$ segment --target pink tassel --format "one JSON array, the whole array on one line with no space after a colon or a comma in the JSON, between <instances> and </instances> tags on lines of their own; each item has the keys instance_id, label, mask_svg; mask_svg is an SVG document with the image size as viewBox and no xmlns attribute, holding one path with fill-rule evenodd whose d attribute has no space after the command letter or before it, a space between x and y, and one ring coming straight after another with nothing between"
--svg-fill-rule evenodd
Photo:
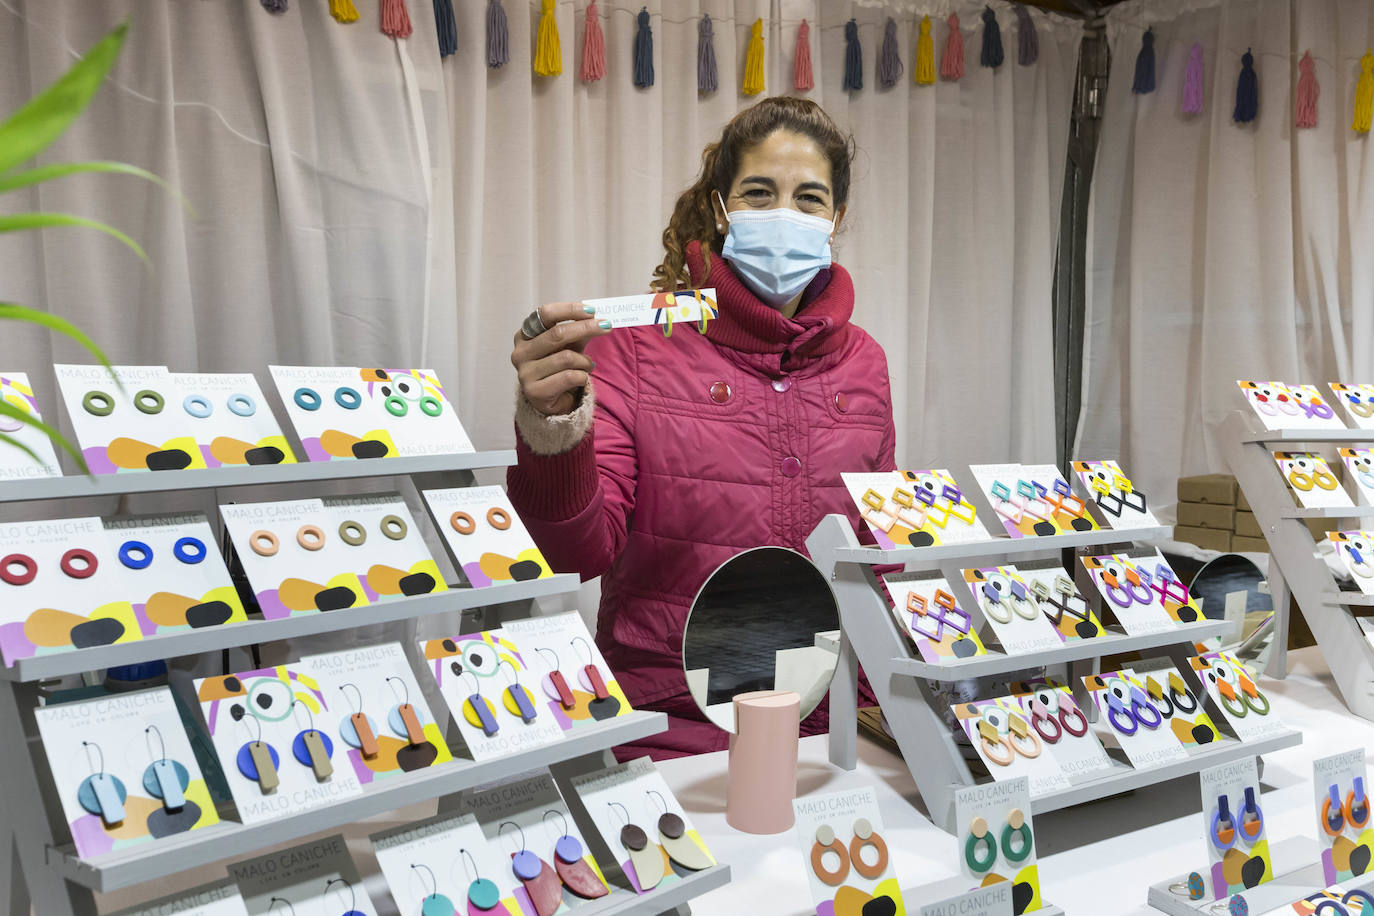
<instances>
[{"instance_id":1,"label":"pink tassel","mask_svg":"<svg viewBox=\"0 0 1374 916\"><path fill-rule=\"evenodd\" d=\"M1185 81L1183 95L1182 110L1184 114L1193 115L1202 113L1204 97L1203 79L1204 75L1203 54L1203 46L1196 42L1192 45L1185 73Z\"/></svg>"},{"instance_id":2,"label":"pink tassel","mask_svg":"<svg viewBox=\"0 0 1374 916\"><path fill-rule=\"evenodd\" d=\"M594 82L606 77L606 63L603 31L599 23L596 0L590 0L587 8L580 79L585 82Z\"/></svg>"},{"instance_id":3,"label":"pink tassel","mask_svg":"<svg viewBox=\"0 0 1374 916\"><path fill-rule=\"evenodd\" d=\"M408 38L413 32L412 26L404 0L381 0L381 31L392 38Z\"/></svg>"},{"instance_id":4,"label":"pink tassel","mask_svg":"<svg viewBox=\"0 0 1374 916\"><path fill-rule=\"evenodd\" d=\"M947 21L950 31L941 61L941 76L947 80L959 80L964 74L965 52L959 18L956 13L951 13Z\"/></svg>"},{"instance_id":5,"label":"pink tassel","mask_svg":"<svg viewBox=\"0 0 1374 916\"><path fill-rule=\"evenodd\" d=\"M1295 125L1299 128L1315 128L1317 124L1317 105L1320 89L1314 71L1314 63L1309 52L1305 52L1299 64L1300 76L1297 89Z\"/></svg>"},{"instance_id":6,"label":"pink tassel","mask_svg":"<svg viewBox=\"0 0 1374 916\"><path fill-rule=\"evenodd\" d=\"M810 91L814 86L813 72L809 42L809 23L804 19L799 26L795 51L794 80L794 88L798 91Z\"/></svg>"}]
</instances>

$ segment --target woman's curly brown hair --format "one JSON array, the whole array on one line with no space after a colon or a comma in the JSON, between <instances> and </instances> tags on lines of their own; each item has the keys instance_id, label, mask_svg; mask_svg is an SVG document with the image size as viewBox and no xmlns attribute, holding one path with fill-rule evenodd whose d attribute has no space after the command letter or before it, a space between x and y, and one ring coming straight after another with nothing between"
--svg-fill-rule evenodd
<instances>
[{"instance_id":1,"label":"woman's curly brown hair","mask_svg":"<svg viewBox=\"0 0 1374 916\"><path fill-rule=\"evenodd\" d=\"M809 99L791 97L770 97L740 112L725 126L721 139L706 146L702 156L702 170L695 183L679 196L669 223L663 234L664 260L654 271L651 288L658 292L689 288L692 283L686 264L686 249L692 241L700 242L709 276L711 253L719 254L725 235L716 230L716 219L712 204L712 191L727 197L736 177L742 155L780 128L790 130L811 138L830 162L834 205L837 210L847 202L854 145L852 137L841 131L827 113L817 104Z\"/></svg>"}]
</instances>

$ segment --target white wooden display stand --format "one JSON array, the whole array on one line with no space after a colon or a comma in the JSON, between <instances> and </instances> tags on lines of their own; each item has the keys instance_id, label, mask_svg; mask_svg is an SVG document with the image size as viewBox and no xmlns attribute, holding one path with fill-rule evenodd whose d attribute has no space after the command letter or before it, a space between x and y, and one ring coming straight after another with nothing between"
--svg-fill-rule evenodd
<instances>
[{"instance_id":1,"label":"white wooden display stand","mask_svg":"<svg viewBox=\"0 0 1374 916\"><path fill-rule=\"evenodd\" d=\"M1286 675L1290 596L1295 598L1326 660L1342 696L1352 713L1374 721L1374 649L1349 608L1374 607L1374 598L1357 591L1340 591L1326 563L1315 554L1314 540L1304 520L1310 518L1349 520L1347 527L1359 527L1360 520L1374 518L1374 506L1311 508L1299 507L1272 454L1273 450L1298 451L1310 446L1374 443L1374 431L1355 429L1299 429L1265 430L1250 410L1236 410L1226 418L1223 435L1227 460L1270 547L1268 582L1273 599L1275 628L1267 674L1280 678Z\"/></svg>"},{"instance_id":2,"label":"white wooden display stand","mask_svg":"<svg viewBox=\"0 0 1374 916\"><path fill-rule=\"evenodd\" d=\"M137 885L330 830L415 803L432 800L534 768L549 767L560 780L615 763L609 748L663 731L667 724L663 713L637 712L582 727L551 744L481 763L461 759L370 784L360 796L249 827L230 821L83 860L75 855L33 718L40 694L38 680L279 640L447 615L455 632L467 632L535 612L533 599L576 593L580 581L571 574L483 588L452 588L447 592L278 620L254 620L20 660L12 667L0 669L0 845L0 903L7 913L46 916L95 916L94 894ZM413 490L473 485L473 469L507 467L516 459L512 450L453 455L121 474L98 477L64 477L0 484L0 504L195 490L210 519L217 519L217 489L247 486L281 489L270 498L292 498L327 481L378 480L377 489ZM639 916L686 911L686 902L729 881L729 866L719 865L644 895L617 891L578 910L588 916ZM462 611L487 608L483 621L462 628ZM446 733L453 733L446 708L439 703L431 710ZM599 861L610 875L618 873L603 849ZM578 823L586 837L597 835L589 822ZM150 901L163 893L155 883L147 888ZM449 554L450 572L461 565Z\"/></svg>"},{"instance_id":3,"label":"white wooden display stand","mask_svg":"<svg viewBox=\"0 0 1374 916\"><path fill-rule=\"evenodd\" d=\"M1090 720L1095 712L1078 679L1097 670L1101 656L1158 649L1175 663L1194 695L1204 699L1215 722L1225 722L1206 695L1187 660L1195 654L1194 643L1231 629L1228 621L1210 619L1179 626L1166 633L1132 636L1111 628L1105 636L1068 643L1051 650L1015 655L996 653L936 663L923 661L897 626L873 566L903 564L908 572L939 571L944 575L957 602L981 632L986 621L963 580L961 568L1057 556L1062 551L1093 547L1095 553L1112 552L1112 545L1160 539L1172 533L1168 527L1116 531L1109 529L1016 539L1003 536L981 541L889 550L861 546L846 516L827 515L806 542L811 557L831 582L839 605L842 631L839 662L830 695L830 761L847 770L856 766L858 667L861 663L934 824L955 833L953 791L978 782L943 717L944 711L927 681L950 682L996 674L1012 681L1018 673L1068 663L1077 703ZM1107 774L1031 799L1035 815L1188 775L1233 759L1254 756L1301 743L1301 733L1290 730L1272 738L1244 743L1233 736L1195 751L1185 761L1139 770L1120 762ZM1101 615L1102 602L1081 563L1071 570L1081 591ZM979 514L996 519L985 504L977 504Z\"/></svg>"}]
</instances>

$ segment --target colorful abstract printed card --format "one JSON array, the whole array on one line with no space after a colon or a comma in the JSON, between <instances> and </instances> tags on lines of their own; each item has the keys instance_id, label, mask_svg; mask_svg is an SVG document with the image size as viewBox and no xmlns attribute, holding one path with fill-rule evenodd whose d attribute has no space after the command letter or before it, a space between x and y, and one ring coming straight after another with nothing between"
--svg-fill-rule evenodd
<instances>
[{"instance_id":1,"label":"colorful abstract printed card","mask_svg":"<svg viewBox=\"0 0 1374 916\"><path fill-rule=\"evenodd\" d=\"M942 577L930 577L922 573L894 573L882 577L892 601L892 611L900 629L912 640L924 661L940 663L953 659L984 655L988 653L967 610L959 607L946 579Z\"/></svg>"},{"instance_id":2,"label":"colorful abstract printed card","mask_svg":"<svg viewBox=\"0 0 1374 916\"><path fill-rule=\"evenodd\" d=\"M0 481L60 476L62 472L50 438L41 428L32 425L32 421L43 421L34 391L24 373L0 370L0 428L0 473Z\"/></svg>"},{"instance_id":3,"label":"colorful abstract printed card","mask_svg":"<svg viewBox=\"0 0 1374 916\"><path fill-rule=\"evenodd\" d=\"M296 458L254 376L250 373L172 373L170 377L186 429L195 442L207 467L234 466L253 466L294 463Z\"/></svg>"},{"instance_id":4,"label":"colorful abstract printed card","mask_svg":"<svg viewBox=\"0 0 1374 916\"><path fill-rule=\"evenodd\" d=\"M1269 381L1237 380L1243 396L1267 429L1276 430L1291 428L1316 429L1342 429L1347 428L1315 386Z\"/></svg>"},{"instance_id":5,"label":"colorful abstract printed card","mask_svg":"<svg viewBox=\"0 0 1374 916\"><path fill-rule=\"evenodd\" d=\"M871 785L822 795L810 795L794 800L795 836L817 916L860 916L869 912L901 916L906 913L902 892L876 794Z\"/></svg>"},{"instance_id":6,"label":"colorful abstract printed card","mask_svg":"<svg viewBox=\"0 0 1374 916\"><path fill-rule=\"evenodd\" d=\"M1282 474L1302 506L1311 508L1322 507L1340 507L1353 506L1350 496L1321 455L1307 452L1274 452L1273 456Z\"/></svg>"},{"instance_id":7,"label":"colorful abstract printed card","mask_svg":"<svg viewBox=\"0 0 1374 916\"><path fill-rule=\"evenodd\" d=\"M156 470L175 470L207 467L177 394L177 387L168 369L160 366L116 366L109 370L101 365L54 365L68 415L88 466L93 474Z\"/></svg>"},{"instance_id":8,"label":"colorful abstract printed card","mask_svg":"<svg viewBox=\"0 0 1374 916\"><path fill-rule=\"evenodd\" d=\"M1034 792L1028 781L1022 778L955 789L954 796L956 833L962 840L958 843L961 875L980 888L1005 882L1012 887L1012 912L1017 915L1041 910L1044 905L1041 897L1031 805Z\"/></svg>"},{"instance_id":9,"label":"colorful abstract printed card","mask_svg":"<svg viewBox=\"0 0 1374 916\"><path fill-rule=\"evenodd\" d=\"M986 540L991 536L977 516L977 510L946 469L868 473L843 473L841 477L878 546L884 549Z\"/></svg>"},{"instance_id":10,"label":"colorful abstract printed card","mask_svg":"<svg viewBox=\"0 0 1374 916\"><path fill-rule=\"evenodd\" d=\"M474 486L422 491L438 529L442 532L468 583L475 588L553 576L552 570L518 516L504 490L498 486Z\"/></svg>"},{"instance_id":11,"label":"colorful abstract printed card","mask_svg":"<svg viewBox=\"0 0 1374 916\"><path fill-rule=\"evenodd\" d=\"M1159 523L1150 510L1146 494L1139 490L1124 473L1116 461L1104 460L1080 460L1073 462L1073 468L1084 488L1112 529L1123 529L1156 527Z\"/></svg>"},{"instance_id":12,"label":"colorful abstract printed card","mask_svg":"<svg viewBox=\"0 0 1374 916\"><path fill-rule=\"evenodd\" d=\"M1098 525L1091 515L1084 500L1074 494L1070 485L1053 465L990 464L969 467L1010 537L1043 537L1098 529Z\"/></svg>"},{"instance_id":13,"label":"colorful abstract printed card","mask_svg":"<svg viewBox=\"0 0 1374 916\"><path fill-rule=\"evenodd\" d=\"M1374 384L1356 384L1333 382L1328 384L1333 393L1335 402L1339 404L1351 421L1353 427L1361 429L1374 429Z\"/></svg>"},{"instance_id":14,"label":"colorful abstract printed card","mask_svg":"<svg viewBox=\"0 0 1374 916\"><path fill-rule=\"evenodd\" d=\"M532 680L531 689L538 703L551 714L565 732L632 712L630 703L578 613L567 612L561 614L541 615L505 622L501 631L520 646L521 654L529 662Z\"/></svg>"}]
</instances>

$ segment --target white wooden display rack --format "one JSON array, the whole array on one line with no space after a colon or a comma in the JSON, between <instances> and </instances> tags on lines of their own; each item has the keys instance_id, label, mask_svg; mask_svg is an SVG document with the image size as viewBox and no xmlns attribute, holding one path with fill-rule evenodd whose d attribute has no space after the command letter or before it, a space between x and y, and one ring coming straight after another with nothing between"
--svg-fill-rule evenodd
<instances>
[{"instance_id":1,"label":"white wooden display rack","mask_svg":"<svg viewBox=\"0 0 1374 916\"><path fill-rule=\"evenodd\" d=\"M830 761L846 770L856 767L858 667L861 663L895 741L921 793L933 823L955 833L953 791L978 783L943 717L944 711L927 681L953 681L996 674L1015 681L1015 675L1055 664L1068 664L1077 704L1091 720L1096 713L1078 679L1097 670L1103 655L1158 649L1175 663L1194 695L1203 699L1218 724L1227 722L1211 703L1188 662L1197 641L1219 635L1231 627L1225 620L1204 620L1180 626L1167 633L1136 636L1117 631L1043 651L1013 655L994 653L939 664L926 662L915 654L910 640L897 627L873 565L904 565L908 572L938 571L945 577L959 607L969 612L974 628L982 629L986 620L959 572L973 561L986 565L1059 556L1059 552L1089 547L1108 553L1116 545L1164 539L1172 533L1169 527L1093 531L1015 539L1003 536L980 541L888 550L860 545L849 520L843 515L826 515L806 542L810 556L830 580L839 605L842 633L839 661L830 694ZM1233 736L1190 753L1188 760L1149 769L1138 769L1119 763L1108 773L1032 799L1032 812L1038 814L1153 785L1242 757L1258 755L1301 743L1301 733L1291 730L1266 740L1243 742ZM1070 570L1082 593L1101 613L1101 599L1080 563ZM980 496L974 496L979 514L996 519Z\"/></svg>"},{"instance_id":2,"label":"white wooden display rack","mask_svg":"<svg viewBox=\"0 0 1374 916\"><path fill-rule=\"evenodd\" d=\"M0 671L0 769L3 785L0 797L0 903L8 913L48 916L96 916L95 893L129 887L329 830L422 801L434 800L520 772L547 766L558 779L614 764L611 747L664 731L668 725L665 714L639 711L579 728L555 743L482 762L460 759L369 785L359 796L248 827L233 820L83 860L75 854L33 717L40 697L39 680L124 665L347 630L364 625L393 624L446 613L457 628L462 611L485 608L482 626L534 613L533 599L575 593L580 582L573 574L482 588L451 588L448 592L277 620L252 620L21 660ZM452 455L120 474L97 477L62 477L0 484L0 504L32 503L100 496L184 492L197 493L211 519L216 519L216 490L246 486L289 488L290 496L331 481L375 479L403 490L474 485L474 469L508 467L515 459L514 451L504 450ZM721 864L649 893L616 892L579 910L591 916L652 916L663 913L686 913L688 900L728 883L729 866ZM446 707L431 711L451 735ZM452 569L461 567L440 535ZM150 884L147 899L160 897L160 888ZM585 835L596 834L589 822L579 824Z\"/></svg>"},{"instance_id":3,"label":"white wooden display rack","mask_svg":"<svg viewBox=\"0 0 1374 916\"><path fill-rule=\"evenodd\" d=\"M1340 590L1324 560L1315 553L1314 540L1304 519L1317 518L1355 521L1374 517L1374 506L1311 508L1297 507L1293 494L1271 452L1275 449L1292 452L1302 445L1342 445L1374 442L1374 430L1348 429L1296 429L1266 430L1249 409L1232 411L1224 423L1223 437L1227 460L1269 545L1270 553L1268 579L1275 615L1274 637L1266 673L1279 678L1286 676L1290 597L1295 599L1329 666L1343 700L1353 713L1374 721L1374 650L1350 608L1374 607L1374 596Z\"/></svg>"}]
</instances>

